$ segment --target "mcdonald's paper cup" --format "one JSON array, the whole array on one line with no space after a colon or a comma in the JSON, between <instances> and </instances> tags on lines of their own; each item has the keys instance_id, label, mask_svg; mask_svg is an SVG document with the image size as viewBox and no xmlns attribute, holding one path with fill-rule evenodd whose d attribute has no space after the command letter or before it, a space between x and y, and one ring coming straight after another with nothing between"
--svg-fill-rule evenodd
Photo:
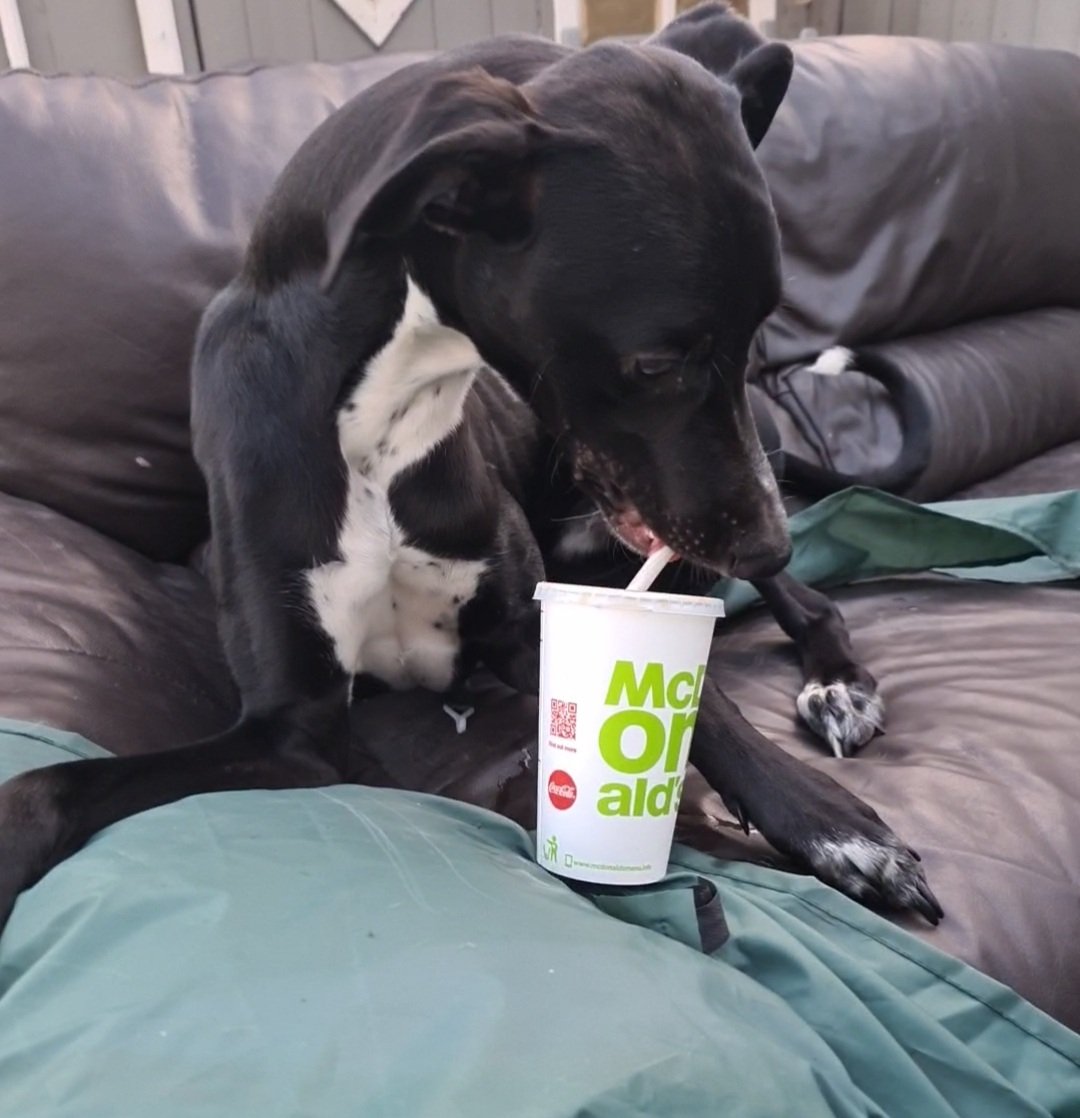
<instances>
[{"instance_id":1,"label":"mcdonald's paper cup","mask_svg":"<svg viewBox=\"0 0 1080 1118\"><path fill-rule=\"evenodd\" d=\"M634 885L659 881L666 872L691 738L699 704L715 619L724 613L719 599L541 582L534 593L541 604L540 698L538 760L537 862L555 874L587 882Z\"/></svg>"}]
</instances>

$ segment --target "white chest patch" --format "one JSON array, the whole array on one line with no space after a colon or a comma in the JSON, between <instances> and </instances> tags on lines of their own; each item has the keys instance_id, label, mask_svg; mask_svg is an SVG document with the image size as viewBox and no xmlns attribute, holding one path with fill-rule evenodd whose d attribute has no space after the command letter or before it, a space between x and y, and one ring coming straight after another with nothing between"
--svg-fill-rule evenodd
<instances>
[{"instance_id":1,"label":"white chest patch","mask_svg":"<svg viewBox=\"0 0 1080 1118\"><path fill-rule=\"evenodd\" d=\"M461 606L473 597L486 562L439 558L409 545L393 516L388 494L392 481L402 470L419 461L460 424L464 400L483 361L467 337L441 324L430 301L410 278L403 314L389 343L372 358L351 397L339 414L338 428L342 453L349 469L347 503L338 540L339 559L312 569L307 575L312 605L346 672L369 672L395 688L422 686L441 692L451 684L459 648L458 617Z\"/></svg>"}]
</instances>

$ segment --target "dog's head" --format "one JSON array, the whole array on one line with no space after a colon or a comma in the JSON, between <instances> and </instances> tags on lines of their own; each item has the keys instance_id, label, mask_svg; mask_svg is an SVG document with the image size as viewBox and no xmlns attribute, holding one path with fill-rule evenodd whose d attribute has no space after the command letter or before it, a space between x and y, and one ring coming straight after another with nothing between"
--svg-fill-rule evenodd
<instances>
[{"instance_id":1,"label":"dog's head","mask_svg":"<svg viewBox=\"0 0 1080 1118\"><path fill-rule=\"evenodd\" d=\"M784 566L791 550L782 506L749 411L744 378L752 338L780 295L778 232L765 185L753 153L787 89L792 54L781 44L767 44L721 5L708 4L694 10L642 46L603 44L565 57L520 87L475 70L436 79L377 165L330 220L327 282L365 240L399 238L446 320L469 334L483 356L513 381L569 456L578 479L624 542L643 553L664 541L684 557L723 572L764 576Z\"/></svg>"}]
</instances>

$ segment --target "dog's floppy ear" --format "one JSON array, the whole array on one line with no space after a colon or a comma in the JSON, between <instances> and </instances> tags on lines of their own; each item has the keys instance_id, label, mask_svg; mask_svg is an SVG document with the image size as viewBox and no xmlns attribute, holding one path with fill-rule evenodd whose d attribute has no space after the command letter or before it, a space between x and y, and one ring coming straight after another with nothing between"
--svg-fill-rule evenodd
<instances>
[{"instance_id":1,"label":"dog's floppy ear","mask_svg":"<svg viewBox=\"0 0 1080 1118\"><path fill-rule=\"evenodd\" d=\"M734 84L740 95L742 120L752 145L756 148L764 137L787 90L793 67L793 54L785 44L767 41L753 25L731 10L726 3L708 2L689 9L648 40L650 44L667 48L694 59L715 75Z\"/></svg>"},{"instance_id":2,"label":"dog's floppy ear","mask_svg":"<svg viewBox=\"0 0 1080 1118\"><path fill-rule=\"evenodd\" d=\"M329 215L327 225L328 256L322 279L324 288L330 286L348 252L358 238L396 238L422 222L454 236L481 233L501 241L520 239L529 233L533 200L533 175L538 155L547 147L553 134L536 119L525 95L513 84L478 68L440 77L429 86L386 149L338 207Z\"/></svg>"},{"instance_id":3,"label":"dog's floppy ear","mask_svg":"<svg viewBox=\"0 0 1080 1118\"><path fill-rule=\"evenodd\" d=\"M742 59L731 73L731 79L741 96L741 116L752 146L756 148L765 136L786 93L793 70L793 54L787 46L778 42L767 42Z\"/></svg>"}]
</instances>

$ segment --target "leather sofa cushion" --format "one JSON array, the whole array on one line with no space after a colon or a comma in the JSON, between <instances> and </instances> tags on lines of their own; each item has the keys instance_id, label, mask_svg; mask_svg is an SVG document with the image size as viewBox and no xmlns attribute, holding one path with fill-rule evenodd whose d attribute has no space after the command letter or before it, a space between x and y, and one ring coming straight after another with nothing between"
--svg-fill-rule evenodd
<instances>
[{"instance_id":1,"label":"leather sofa cushion","mask_svg":"<svg viewBox=\"0 0 1080 1118\"><path fill-rule=\"evenodd\" d=\"M341 102L415 56L393 55L339 65L310 64L128 84L108 78L7 73L0 78L0 363L0 491L45 503L154 558L182 561L207 531L203 484L189 452L187 370L196 322L210 295L234 274L255 213L285 161L315 126ZM793 88L761 150L785 238L786 300L765 331L766 358L772 364L793 361L836 341L903 335L982 315L1056 303L1080 304L1080 199L1066 170L1080 167L1080 127L1071 128L1080 104L1080 59L1052 52L859 38L800 45Z\"/></svg>"},{"instance_id":2,"label":"leather sofa cushion","mask_svg":"<svg viewBox=\"0 0 1080 1118\"><path fill-rule=\"evenodd\" d=\"M1080 437L1080 377L1076 366L1080 345L1080 311L1057 306L975 321L936 332L854 349L849 370L823 375L806 363L764 371L752 389L777 426L785 452L870 485L886 485L912 499L926 501L946 498ZM913 472L902 488L881 479L881 470L894 474L898 458L911 463ZM921 415L910 419L899 412L899 383L921 403ZM1077 485L1080 472L1074 471L1041 488L1045 491ZM870 372L889 373L889 389Z\"/></svg>"},{"instance_id":3,"label":"leather sofa cushion","mask_svg":"<svg viewBox=\"0 0 1080 1118\"><path fill-rule=\"evenodd\" d=\"M191 456L188 426L188 363L197 320L208 300L235 272L255 214L282 166L312 129L345 99L407 61L404 55L335 66L312 64L128 85L113 78L0 74L0 372L0 491L45 503L157 559L183 560L208 529L202 480Z\"/></svg>"},{"instance_id":4,"label":"leather sofa cushion","mask_svg":"<svg viewBox=\"0 0 1080 1118\"><path fill-rule=\"evenodd\" d=\"M1080 585L1008 586L922 577L861 585L832 593L850 623L857 651L879 680L887 706L887 731L851 762L827 757L793 718L791 698L798 690L798 673L786 642L771 619L760 611L722 636L716 667L731 696L757 728L863 796L919 851L948 918L936 929L905 920L914 933L998 978L1074 1029L1080 1029L1080 705L1074 699L1080 674Z\"/></svg>"},{"instance_id":5,"label":"leather sofa cushion","mask_svg":"<svg viewBox=\"0 0 1080 1118\"><path fill-rule=\"evenodd\" d=\"M45 507L5 495L0 496L0 715L75 731L113 752L145 752L193 741L225 727L233 717L236 701L217 641L211 600L205 580L186 567L154 562Z\"/></svg>"},{"instance_id":6,"label":"leather sofa cushion","mask_svg":"<svg viewBox=\"0 0 1080 1118\"><path fill-rule=\"evenodd\" d=\"M1080 172L1080 57L1068 53L991 44L945 44L899 37L848 36L799 44L792 86L759 150L784 236L784 302L768 322L763 340L769 365L794 363L838 342L854 344L919 334L983 317L1045 306L1080 306L1080 192L1073 186Z\"/></svg>"},{"instance_id":7,"label":"leather sofa cushion","mask_svg":"<svg viewBox=\"0 0 1080 1118\"><path fill-rule=\"evenodd\" d=\"M1080 440L1068 443L1030 459L955 494L956 498L978 498L994 496L1008 496L1051 492L1078 487L1080 483Z\"/></svg>"}]
</instances>

